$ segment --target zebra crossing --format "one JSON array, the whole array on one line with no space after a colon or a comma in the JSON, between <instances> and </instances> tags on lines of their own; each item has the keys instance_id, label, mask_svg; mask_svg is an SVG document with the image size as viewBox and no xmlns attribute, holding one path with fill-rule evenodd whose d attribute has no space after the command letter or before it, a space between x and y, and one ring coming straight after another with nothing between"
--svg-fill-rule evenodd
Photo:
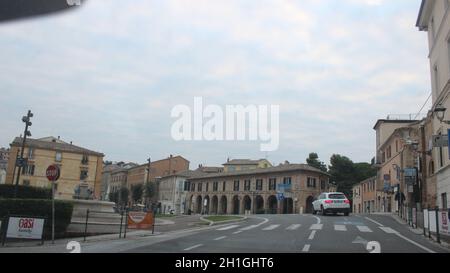
<instances>
[{"instance_id":1,"label":"zebra crossing","mask_svg":"<svg viewBox=\"0 0 450 273\"><path fill-rule=\"evenodd\" d=\"M235 232L232 234L238 234L242 232L252 230L259 229L263 231L272 231L279 230L294 231L299 230L302 226L302 224L290 224L286 225L276 224L269 224L261 226L259 225L254 225L244 226L236 224L222 227L215 230L222 231L226 231L230 230ZM344 224L341 223L337 224L331 224L334 231L339 232L347 232L351 229L356 229L362 233L369 233L373 232L372 229L365 225L357 224L358 225L352 224ZM308 230L315 231L324 230L324 224L313 224L309 226L306 226Z\"/></svg>"}]
</instances>

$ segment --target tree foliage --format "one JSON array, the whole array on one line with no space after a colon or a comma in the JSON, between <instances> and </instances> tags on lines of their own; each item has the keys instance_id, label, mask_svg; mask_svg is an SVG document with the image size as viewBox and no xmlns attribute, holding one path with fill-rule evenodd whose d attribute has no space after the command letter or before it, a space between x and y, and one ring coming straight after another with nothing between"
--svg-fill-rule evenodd
<instances>
[{"instance_id":1,"label":"tree foliage","mask_svg":"<svg viewBox=\"0 0 450 273\"><path fill-rule=\"evenodd\" d=\"M355 163L347 157L337 154L333 154L330 159L329 173L331 177L329 181L335 182L337 186L337 190L344 193L351 198L351 193L352 187L356 184L360 182L376 175L376 170L372 168L371 163Z\"/></svg>"},{"instance_id":2,"label":"tree foliage","mask_svg":"<svg viewBox=\"0 0 450 273\"><path fill-rule=\"evenodd\" d=\"M145 197L149 199L150 199L155 196L156 190L155 183L150 181L146 183L144 187L145 189L144 188Z\"/></svg>"},{"instance_id":3,"label":"tree foliage","mask_svg":"<svg viewBox=\"0 0 450 273\"><path fill-rule=\"evenodd\" d=\"M306 161L308 165L316 168L324 172L327 172L327 167L325 163L319 160L318 154L316 153L310 153L308 159L307 157Z\"/></svg>"},{"instance_id":4,"label":"tree foliage","mask_svg":"<svg viewBox=\"0 0 450 273\"><path fill-rule=\"evenodd\" d=\"M133 202L136 203L140 200L142 200L144 189L144 185L142 184L131 185L131 193Z\"/></svg>"}]
</instances>

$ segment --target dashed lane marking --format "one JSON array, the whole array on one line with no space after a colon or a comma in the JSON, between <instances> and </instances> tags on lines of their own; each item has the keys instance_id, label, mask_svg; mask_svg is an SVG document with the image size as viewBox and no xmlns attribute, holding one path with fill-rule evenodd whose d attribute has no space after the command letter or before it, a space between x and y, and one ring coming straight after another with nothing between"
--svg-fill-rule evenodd
<instances>
[{"instance_id":1,"label":"dashed lane marking","mask_svg":"<svg viewBox=\"0 0 450 273\"><path fill-rule=\"evenodd\" d=\"M365 226L357 226L358 230L361 232L372 232L372 231L369 227Z\"/></svg>"},{"instance_id":2,"label":"dashed lane marking","mask_svg":"<svg viewBox=\"0 0 450 273\"><path fill-rule=\"evenodd\" d=\"M370 218L366 217L364 218L380 226L381 227L385 226L384 225Z\"/></svg>"},{"instance_id":3,"label":"dashed lane marking","mask_svg":"<svg viewBox=\"0 0 450 273\"><path fill-rule=\"evenodd\" d=\"M217 241L227 238L227 236L220 236L222 237L215 238L214 241Z\"/></svg>"},{"instance_id":4,"label":"dashed lane marking","mask_svg":"<svg viewBox=\"0 0 450 273\"><path fill-rule=\"evenodd\" d=\"M317 231L315 230L313 230L308 238L308 240L313 240Z\"/></svg>"},{"instance_id":5,"label":"dashed lane marking","mask_svg":"<svg viewBox=\"0 0 450 273\"><path fill-rule=\"evenodd\" d=\"M227 226L216 230L220 231L223 231L233 229L239 227L239 225L230 225L232 226Z\"/></svg>"},{"instance_id":6,"label":"dashed lane marking","mask_svg":"<svg viewBox=\"0 0 450 273\"><path fill-rule=\"evenodd\" d=\"M195 245L191 247L184 249L184 251L189 251L199 247L204 246L201 244L197 244L199 245Z\"/></svg>"},{"instance_id":7,"label":"dashed lane marking","mask_svg":"<svg viewBox=\"0 0 450 273\"><path fill-rule=\"evenodd\" d=\"M323 224L313 224L312 226L311 224L310 230L321 230L323 228Z\"/></svg>"},{"instance_id":8,"label":"dashed lane marking","mask_svg":"<svg viewBox=\"0 0 450 273\"><path fill-rule=\"evenodd\" d=\"M347 231L347 229L345 225L334 225L334 229L337 231Z\"/></svg>"},{"instance_id":9,"label":"dashed lane marking","mask_svg":"<svg viewBox=\"0 0 450 273\"><path fill-rule=\"evenodd\" d=\"M263 229L265 231L273 230L279 227L281 225L271 225Z\"/></svg>"},{"instance_id":10,"label":"dashed lane marking","mask_svg":"<svg viewBox=\"0 0 450 273\"><path fill-rule=\"evenodd\" d=\"M301 225L302 224L294 224L286 228L286 230L294 230L298 229Z\"/></svg>"},{"instance_id":11,"label":"dashed lane marking","mask_svg":"<svg viewBox=\"0 0 450 273\"><path fill-rule=\"evenodd\" d=\"M302 250L302 252L309 252L310 246L309 244L306 244Z\"/></svg>"}]
</instances>

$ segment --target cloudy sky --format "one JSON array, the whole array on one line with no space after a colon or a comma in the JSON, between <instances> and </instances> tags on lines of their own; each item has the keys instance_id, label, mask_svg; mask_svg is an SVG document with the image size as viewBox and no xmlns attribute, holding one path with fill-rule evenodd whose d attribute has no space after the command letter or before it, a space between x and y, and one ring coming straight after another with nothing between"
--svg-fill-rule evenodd
<instances>
[{"instance_id":1,"label":"cloudy sky","mask_svg":"<svg viewBox=\"0 0 450 273\"><path fill-rule=\"evenodd\" d=\"M0 25L0 146L8 146L12 139L23 132L22 117L29 108L34 112L32 131L33 137L58 136L75 144L105 153L107 160L143 162L150 156L154 160L178 153L190 160L192 169L201 163L205 165L219 165L229 158L267 158L273 162L304 162L309 152L317 152L327 164L332 153L344 154L355 161L369 161L374 156L375 136L372 128L377 119L393 114L417 113L430 93L430 84L426 35L414 27L421 0L291 0L184 0L176 1L164 0L90 1L76 11L52 16ZM173 107L179 104L193 105L194 96L202 97L204 104L217 104L224 107L228 104L258 105L273 104L280 106L280 145L277 151L266 153L260 151L260 142L174 141L169 133L174 120L170 114Z\"/></svg>"}]
</instances>

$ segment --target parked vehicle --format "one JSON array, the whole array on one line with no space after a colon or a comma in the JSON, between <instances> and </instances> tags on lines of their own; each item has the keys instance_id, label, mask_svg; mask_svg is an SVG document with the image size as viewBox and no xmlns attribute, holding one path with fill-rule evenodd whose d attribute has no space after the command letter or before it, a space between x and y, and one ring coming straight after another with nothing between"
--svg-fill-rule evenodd
<instances>
[{"instance_id":1,"label":"parked vehicle","mask_svg":"<svg viewBox=\"0 0 450 273\"><path fill-rule=\"evenodd\" d=\"M344 213L345 217L349 215L351 208L349 199L345 195L344 193L336 192L331 192L329 193L322 193L313 203L313 214L318 214L316 213L320 211L322 215L326 215L327 213L331 213L335 214L340 213Z\"/></svg>"}]
</instances>

